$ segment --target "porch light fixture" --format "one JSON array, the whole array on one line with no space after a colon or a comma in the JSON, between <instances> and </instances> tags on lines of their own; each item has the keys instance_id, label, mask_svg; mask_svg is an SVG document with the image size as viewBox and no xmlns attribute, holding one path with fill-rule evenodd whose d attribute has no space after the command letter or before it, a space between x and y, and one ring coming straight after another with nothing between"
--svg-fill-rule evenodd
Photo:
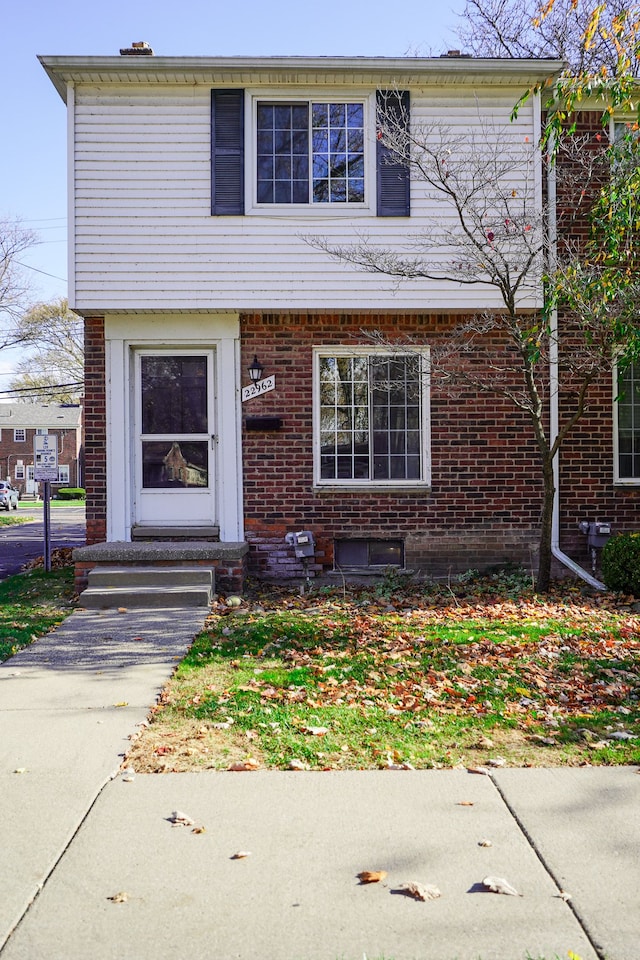
<instances>
[{"instance_id":1,"label":"porch light fixture","mask_svg":"<svg viewBox=\"0 0 640 960\"><path fill-rule=\"evenodd\" d=\"M254 383L256 383L262 379L263 372L264 368L255 354L253 360L248 369L250 380Z\"/></svg>"}]
</instances>

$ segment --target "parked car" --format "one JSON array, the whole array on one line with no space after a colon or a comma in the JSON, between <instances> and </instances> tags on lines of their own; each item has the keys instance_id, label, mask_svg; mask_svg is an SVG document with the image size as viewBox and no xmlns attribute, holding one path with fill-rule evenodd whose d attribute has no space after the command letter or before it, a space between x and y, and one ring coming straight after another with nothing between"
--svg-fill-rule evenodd
<instances>
[{"instance_id":1,"label":"parked car","mask_svg":"<svg viewBox=\"0 0 640 960\"><path fill-rule=\"evenodd\" d=\"M18 490L11 485L8 481L0 481L0 508L4 508L8 511L11 509L18 510L19 493Z\"/></svg>"}]
</instances>

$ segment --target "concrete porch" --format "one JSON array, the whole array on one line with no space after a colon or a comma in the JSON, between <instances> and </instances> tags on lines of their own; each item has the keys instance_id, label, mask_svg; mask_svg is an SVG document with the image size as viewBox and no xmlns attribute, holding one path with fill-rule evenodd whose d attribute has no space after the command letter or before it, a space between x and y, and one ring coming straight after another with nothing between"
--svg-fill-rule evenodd
<instances>
[{"instance_id":1,"label":"concrete porch","mask_svg":"<svg viewBox=\"0 0 640 960\"><path fill-rule=\"evenodd\" d=\"M246 560L249 548L246 542L221 543L196 540L183 541L104 542L74 549L73 556L75 567L75 589L80 595L87 591L84 602L80 599L80 606L130 606L159 605L161 594L166 593L166 606L179 606L180 584L184 587L185 599L190 585L202 584L202 573L209 571L210 593L217 592L232 594L242 593L246 574ZM169 590L168 582L177 581L175 590Z\"/></svg>"}]
</instances>

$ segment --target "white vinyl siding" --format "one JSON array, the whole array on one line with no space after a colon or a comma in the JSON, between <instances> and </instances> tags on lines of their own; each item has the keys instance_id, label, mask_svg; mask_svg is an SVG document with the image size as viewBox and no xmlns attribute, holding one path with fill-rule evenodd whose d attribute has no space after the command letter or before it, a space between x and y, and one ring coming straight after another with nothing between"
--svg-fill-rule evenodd
<instances>
[{"instance_id":1,"label":"white vinyl siding","mask_svg":"<svg viewBox=\"0 0 640 960\"><path fill-rule=\"evenodd\" d=\"M335 260L306 242L309 236L321 237L336 245L352 243L356 237L369 233L381 246L407 250L407 238L424 229L447 224L442 203L429 198L422 184L412 183L411 218L383 218L330 209L314 220L307 211L279 210L258 215L211 217L210 86L196 83L190 90L166 83L162 88L76 86L74 123L75 273L74 306L81 310L314 310L380 310L382 297L394 311L425 311L482 309L500 305L495 292L487 286L423 280L406 282L397 287L393 279L368 273ZM454 136L475 128L482 139L484 123L500 123L500 131L487 134L507 146L536 142L533 99L521 109L517 121L509 123L510 111L521 90L515 88L445 86L411 91L412 123L427 124L445 119ZM369 83L366 88L336 87L321 91L323 96L366 97L376 89ZM260 91L247 83L247 98Z\"/></svg>"}]
</instances>

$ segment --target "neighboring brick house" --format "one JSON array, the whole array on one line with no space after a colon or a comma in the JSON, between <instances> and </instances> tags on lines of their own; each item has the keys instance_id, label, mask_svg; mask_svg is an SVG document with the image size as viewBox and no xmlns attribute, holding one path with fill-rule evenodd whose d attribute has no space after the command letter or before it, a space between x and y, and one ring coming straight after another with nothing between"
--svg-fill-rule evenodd
<instances>
[{"instance_id":1,"label":"neighboring brick house","mask_svg":"<svg viewBox=\"0 0 640 960\"><path fill-rule=\"evenodd\" d=\"M62 486L82 487L82 407L75 404L57 404L15 403L1 402L0 407L0 474L7 479L24 495L39 495L40 485L34 478L34 436L46 434L57 436L58 466L58 480L51 483L52 496Z\"/></svg>"},{"instance_id":2,"label":"neighboring brick house","mask_svg":"<svg viewBox=\"0 0 640 960\"><path fill-rule=\"evenodd\" d=\"M511 109L524 89L555 74L558 62L443 58L210 58L135 56L42 58L42 63L69 110L72 223L69 303L86 323L86 470L88 544L192 540L249 545L248 568L254 575L296 577L304 570L285 536L310 529L317 543L312 569L408 567L438 576L511 560L529 563L538 539L541 491L539 464L529 425L507 402L433 390L411 360L371 346L362 329L417 339L428 348L445 338L459 318L501 307L492 288L424 279L401 285L331 258L307 241L311 233L343 245L364 232L400 250L411 235L442 221L442 211L422 187L386 162L376 129L376 102L390 91L417 125L446 120L457 138L499 122L509 142L538 144L541 121L541 101L531 96L510 124ZM640 391L631 383L626 407L614 405L610 380L561 461L556 555L565 547L580 563L588 557L576 524L583 519L609 519L620 528L637 526L640 497ZM533 183L513 185L542 204L542 169ZM263 391L246 390L254 357L262 369ZM404 385L398 396L385 386L384 363ZM532 313L540 307L540 289L523 294Z\"/></svg>"}]
</instances>

